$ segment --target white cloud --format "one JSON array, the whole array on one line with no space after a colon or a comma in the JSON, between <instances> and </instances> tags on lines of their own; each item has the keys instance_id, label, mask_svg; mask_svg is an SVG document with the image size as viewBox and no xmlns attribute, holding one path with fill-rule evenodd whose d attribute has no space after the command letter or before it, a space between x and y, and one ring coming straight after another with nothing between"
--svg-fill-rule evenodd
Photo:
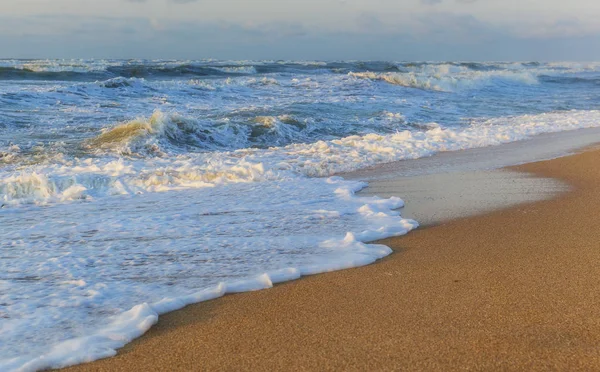
<instances>
[{"instance_id":1,"label":"white cloud","mask_svg":"<svg viewBox=\"0 0 600 372\"><path fill-rule=\"evenodd\" d=\"M588 1L582 12L573 6L585 0L571 0L571 6L562 5L556 0L531 0L525 3L520 0L489 1L479 0L308 0L301 1L281 0L218 0L103 0L3 0L3 10L0 19L0 56L8 57L19 54L43 51L36 46L45 42L59 47L59 52L81 55L92 50L98 56L122 56L127 52L130 56L177 57L223 57L251 55L260 58L298 56L304 59L352 56L359 59L390 58L425 55L474 55L485 52L480 46L495 43L538 43L544 40L563 40L571 38L594 38L600 31L595 15L600 15L600 6ZM508 48L500 51L509 59L518 53ZM596 50L593 44L584 48Z\"/></svg>"}]
</instances>

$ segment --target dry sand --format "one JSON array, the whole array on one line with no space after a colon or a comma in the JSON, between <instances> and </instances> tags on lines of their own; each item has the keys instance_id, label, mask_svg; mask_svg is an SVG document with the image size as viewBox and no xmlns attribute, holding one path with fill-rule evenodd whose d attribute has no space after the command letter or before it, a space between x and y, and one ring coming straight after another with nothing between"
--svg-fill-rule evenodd
<instances>
[{"instance_id":1,"label":"dry sand","mask_svg":"<svg viewBox=\"0 0 600 372\"><path fill-rule=\"evenodd\" d=\"M144 336L122 349L116 357L68 369L72 371L95 371L284 370L600 370L600 151L595 150L560 159L530 164L513 168L568 181L575 190L554 199L520 206L482 216L463 219L413 232L406 236L385 241L396 253L371 266L309 277L259 292L238 294L191 306L161 317L159 323Z\"/></svg>"}]
</instances>

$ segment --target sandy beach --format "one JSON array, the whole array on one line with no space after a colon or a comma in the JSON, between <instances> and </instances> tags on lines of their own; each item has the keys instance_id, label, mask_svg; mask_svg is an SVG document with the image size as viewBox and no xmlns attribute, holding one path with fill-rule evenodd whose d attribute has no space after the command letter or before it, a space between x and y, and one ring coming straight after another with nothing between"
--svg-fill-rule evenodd
<instances>
[{"instance_id":1,"label":"sandy beach","mask_svg":"<svg viewBox=\"0 0 600 372\"><path fill-rule=\"evenodd\" d=\"M308 277L258 292L230 295L164 315L146 335L121 349L116 357L70 368L65 371L311 370L600 370L600 278L600 220L597 216L600 205L600 151L596 149L563 158L521 165L510 169L558 179L571 185L573 190L550 200L521 205L475 217L460 219L412 232L406 236L382 241L394 249L394 254L370 266Z\"/></svg>"}]
</instances>

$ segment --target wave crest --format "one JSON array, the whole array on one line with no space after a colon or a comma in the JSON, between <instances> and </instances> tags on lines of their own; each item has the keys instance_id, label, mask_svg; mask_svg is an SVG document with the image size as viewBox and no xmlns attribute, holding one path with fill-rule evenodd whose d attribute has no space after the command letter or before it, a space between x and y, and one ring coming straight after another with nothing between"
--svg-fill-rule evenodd
<instances>
[{"instance_id":1,"label":"wave crest","mask_svg":"<svg viewBox=\"0 0 600 372\"><path fill-rule=\"evenodd\" d=\"M162 155L164 146L170 143L178 145L192 144L198 147L207 146L211 144L207 139L205 133L198 128L196 124L177 115L167 115L157 110L149 119L138 118L118 125L109 129L105 129L101 134L85 143L87 149L93 151L109 151L124 155Z\"/></svg>"},{"instance_id":2,"label":"wave crest","mask_svg":"<svg viewBox=\"0 0 600 372\"><path fill-rule=\"evenodd\" d=\"M394 85L431 91L451 92L457 90L464 89L475 88L487 85L493 85L501 82L511 82L528 85L537 84L538 80L537 76L528 72L496 71L478 71L469 69L461 72L454 71L451 66L439 65L436 69L418 72L387 72L383 73L365 72L352 72L348 74L350 77L374 81L382 81Z\"/></svg>"},{"instance_id":3,"label":"wave crest","mask_svg":"<svg viewBox=\"0 0 600 372\"><path fill-rule=\"evenodd\" d=\"M404 74L400 73L384 73L362 72L357 73L351 72L349 76L361 79L364 79L376 81L383 81L395 85L426 90L440 91L444 91L444 89L430 80L429 78L418 78L415 74L411 73Z\"/></svg>"},{"instance_id":4,"label":"wave crest","mask_svg":"<svg viewBox=\"0 0 600 372\"><path fill-rule=\"evenodd\" d=\"M211 150L225 150L235 148L239 149L253 147L263 148L275 146L281 146L296 142L309 141L310 137L307 131L307 125L290 115L268 116L258 116L247 119L236 118L235 122L228 118L221 120L204 121L175 114L166 114L160 111L155 111L149 119L139 118L103 130L101 134L84 142L83 147L89 152L108 152L120 155L139 156L162 156L168 153L201 152Z\"/></svg>"}]
</instances>

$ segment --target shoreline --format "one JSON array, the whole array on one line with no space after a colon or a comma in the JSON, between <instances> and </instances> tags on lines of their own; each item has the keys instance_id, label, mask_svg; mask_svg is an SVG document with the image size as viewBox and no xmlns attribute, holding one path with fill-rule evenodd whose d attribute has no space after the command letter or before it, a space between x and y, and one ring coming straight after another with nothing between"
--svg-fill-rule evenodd
<instances>
[{"instance_id":1,"label":"shoreline","mask_svg":"<svg viewBox=\"0 0 600 372\"><path fill-rule=\"evenodd\" d=\"M594 269L600 257L595 248L600 222L594 221L593 203L600 205L600 193L592 186L600 177L594 166L600 158L600 150L592 149L576 155L509 168L565 181L574 187L571 191L547 200L516 206L474 217L467 217L412 232L406 236L381 240L396 252L373 265L319 275L277 285L270 290L232 295L201 303L164 315L148 333L121 349L116 357L65 369L81 371L103 370L280 369L293 367L299 369L469 369L581 369L600 368L600 359L595 349L600 340L600 324L593 318L600 300L596 294L600 288ZM578 247L577 252L569 248L570 243Z\"/></svg>"},{"instance_id":2,"label":"shoreline","mask_svg":"<svg viewBox=\"0 0 600 372\"><path fill-rule=\"evenodd\" d=\"M461 218L478 215L530 202L552 198L570 190L569 185L556 179L538 176L525 172L517 172L509 168L517 165L559 158L577 153L600 142L600 127L573 131L543 134L524 140L501 145L457 151L441 152L434 155L413 160L383 164L340 175L347 179L368 181L368 187L356 194L362 196L401 197L406 205L401 211L403 217L417 220L421 227L427 227Z\"/></svg>"},{"instance_id":3,"label":"shoreline","mask_svg":"<svg viewBox=\"0 0 600 372\"><path fill-rule=\"evenodd\" d=\"M408 218L418 221L420 227L429 227L466 217L475 216L524 204L553 198L570 190L569 185L561 181L525 172L518 172L504 168L499 169L461 172L453 172L376 180L371 181L366 189L359 191L358 196L377 196L385 198L401 195L405 205L400 211L403 218Z\"/></svg>"}]
</instances>

